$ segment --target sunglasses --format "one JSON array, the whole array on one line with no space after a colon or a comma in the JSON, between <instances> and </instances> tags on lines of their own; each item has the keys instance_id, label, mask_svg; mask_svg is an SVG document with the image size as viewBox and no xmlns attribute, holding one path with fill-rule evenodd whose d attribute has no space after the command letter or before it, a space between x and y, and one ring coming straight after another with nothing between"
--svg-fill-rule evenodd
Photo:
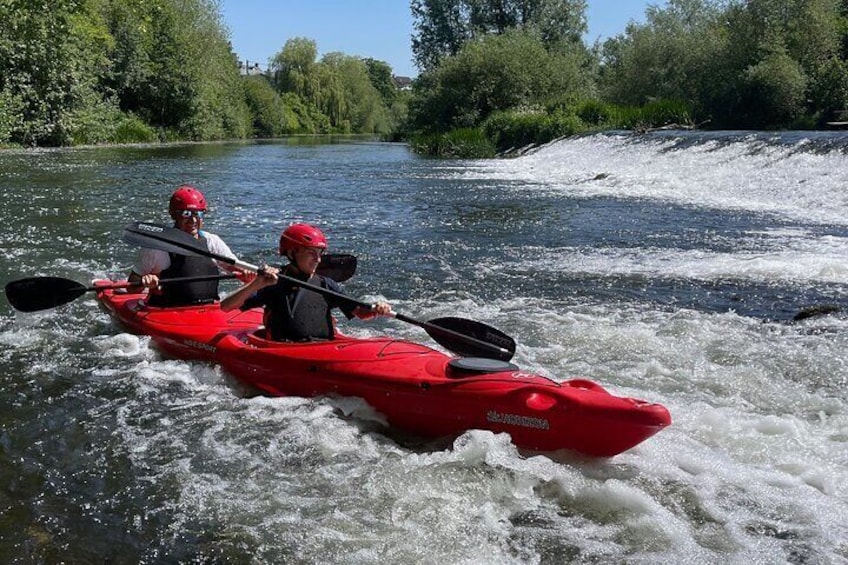
<instances>
[{"instance_id":1,"label":"sunglasses","mask_svg":"<svg viewBox=\"0 0 848 565\"><path fill-rule=\"evenodd\" d=\"M200 219L203 219L205 215L205 211L201 210L179 210L179 216L184 219L187 219L193 217Z\"/></svg>"}]
</instances>

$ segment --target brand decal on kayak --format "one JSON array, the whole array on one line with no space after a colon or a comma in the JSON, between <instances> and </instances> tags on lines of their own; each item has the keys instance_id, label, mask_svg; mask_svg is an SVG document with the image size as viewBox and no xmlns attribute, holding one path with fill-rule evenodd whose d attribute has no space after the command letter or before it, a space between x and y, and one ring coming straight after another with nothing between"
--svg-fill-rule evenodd
<instances>
[{"instance_id":1,"label":"brand decal on kayak","mask_svg":"<svg viewBox=\"0 0 848 565\"><path fill-rule=\"evenodd\" d=\"M217 351L216 347L206 343L201 342L194 340L187 339L183 341L184 344L194 348L199 349L213 353Z\"/></svg>"},{"instance_id":2,"label":"brand decal on kayak","mask_svg":"<svg viewBox=\"0 0 848 565\"><path fill-rule=\"evenodd\" d=\"M550 425L548 419L534 417L524 416L514 414L502 413L493 410L489 410L486 417L487 422L518 426L546 430L550 429Z\"/></svg>"}]
</instances>

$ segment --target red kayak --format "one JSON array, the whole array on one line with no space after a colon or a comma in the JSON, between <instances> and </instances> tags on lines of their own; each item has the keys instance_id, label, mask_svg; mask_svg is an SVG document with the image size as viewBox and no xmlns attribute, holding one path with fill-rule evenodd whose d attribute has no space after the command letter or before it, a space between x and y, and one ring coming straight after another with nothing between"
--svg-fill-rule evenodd
<instances>
[{"instance_id":1,"label":"red kayak","mask_svg":"<svg viewBox=\"0 0 848 565\"><path fill-rule=\"evenodd\" d=\"M134 333L148 335L164 351L179 358L202 359L217 362L240 381L273 396L303 396L336 395L361 398L385 417L389 425L424 437L452 437L474 428L508 433L517 447L537 451L570 450L591 456L611 457L637 445L672 423L669 412L663 405L612 395L593 381L579 379L560 382L523 371L511 363L491 359L453 357L423 345L387 337L361 339L340 335L329 341L298 343L265 341L260 311L222 313L216 304L192 307L158 308L144 306L143 295L104 291L96 293L101 303L123 327Z\"/></svg>"}]
</instances>

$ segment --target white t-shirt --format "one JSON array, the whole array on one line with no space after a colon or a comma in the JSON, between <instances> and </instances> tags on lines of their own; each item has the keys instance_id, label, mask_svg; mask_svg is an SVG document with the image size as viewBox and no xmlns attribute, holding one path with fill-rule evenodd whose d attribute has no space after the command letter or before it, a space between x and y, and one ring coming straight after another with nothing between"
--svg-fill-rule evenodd
<instances>
[{"instance_id":1,"label":"white t-shirt","mask_svg":"<svg viewBox=\"0 0 848 565\"><path fill-rule=\"evenodd\" d=\"M169 253L156 249L142 248L139 254L136 264L132 267L132 271L141 276L148 274L159 274L170 266L171 262ZM201 231L200 233L206 240L209 251L215 254L224 256L235 259L236 257L224 241L218 236L209 232ZM229 264L211 260L221 268L228 269L233 268Z\"/></svg>"}]
</instances>

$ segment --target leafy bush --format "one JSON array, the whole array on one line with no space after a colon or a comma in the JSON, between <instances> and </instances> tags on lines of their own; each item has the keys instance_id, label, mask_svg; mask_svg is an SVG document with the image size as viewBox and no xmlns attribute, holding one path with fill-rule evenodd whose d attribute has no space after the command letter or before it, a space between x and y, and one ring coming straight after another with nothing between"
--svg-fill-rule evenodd
<instances>
[{"instance_id":1,"label":"leafy bush","mask_svg":"<svg viewBox=\"0 0 848 565\"><path fill-rule=\"evenodd\" d=\"M804 107L807 79L805 74L799 63L790 57L784 49L776 49L762 60L745 70L743 86L744 95L742 108L749 124L758 126L777 127L788 123L799 117Z\"/></svg>"},{"instance_id":2,"label":"leafy bush","mask_svg":"<svg viewBox=\"0 0 848 565\"><path fill-rule=\"evenodd\" d=\"M22 122L22 115L23 103L18 95L17 97L7 90L0 90L0 144L8 143L11 139L13 131L21 126Z\"/></svg>"},{"instance_id":3,"label":"leafy bush","mask_svg":"<svg viewBox=\"0 0 848 565\"><path fill-rule=\"evenodd\" d=\"M111 140L112 143L117 143L121 144L130 143L152 143L158 141L158 136L155 130L138 117L130 115L126 115L116 128Z\"/></svg>"},{"instance_id":4,"label":"leafy bush","mask_svg":"<svg viewBox=\"0 0 848 565\"><path fill-rule=\"evenodd\" d=\"M596 100L587 100L578 104L574 113L586 124L592 126L600 126L615 122L618 114L618 108L613 105Z\"/></svg>"},{"instance_id":5,"label":"leafy bush","mask_svg":"<svg viewBox=\"0 0 848 565\"><path fill-rule=\"evenodd\" d=\"M95 104L86 106L75 112L70 116L68 129L71 145L90 145L111 142L119 124L124 119L124 115L114 103L100 102Z\"/></svg>"},{"instance_id":6,"label":"leafy bush","mask_svg":"<svg viewBox=\"0 0 848 565\"><path fill-rule=\"evenodd\" d=\"M262 138L272 138L281 136L298 130L297 117L283 104L279 95L273 88L264 76L249 76L244 81L246 101L253 118L253 135Z\"/></svg>"},{"instance_id":7,"label":"leafy bush","mask_svg":"<svg viewBox=\"0 0 848 565\"><path fill-rule=\"evenodd\" d=\"M121 112L114 103L101 102L95 105L89 105L74 113L69 120L69 132L72 145L88 145L110 143L148 143L158 141L159 138L155 130L138 117Z\"/></svg>"}]
</instances>

